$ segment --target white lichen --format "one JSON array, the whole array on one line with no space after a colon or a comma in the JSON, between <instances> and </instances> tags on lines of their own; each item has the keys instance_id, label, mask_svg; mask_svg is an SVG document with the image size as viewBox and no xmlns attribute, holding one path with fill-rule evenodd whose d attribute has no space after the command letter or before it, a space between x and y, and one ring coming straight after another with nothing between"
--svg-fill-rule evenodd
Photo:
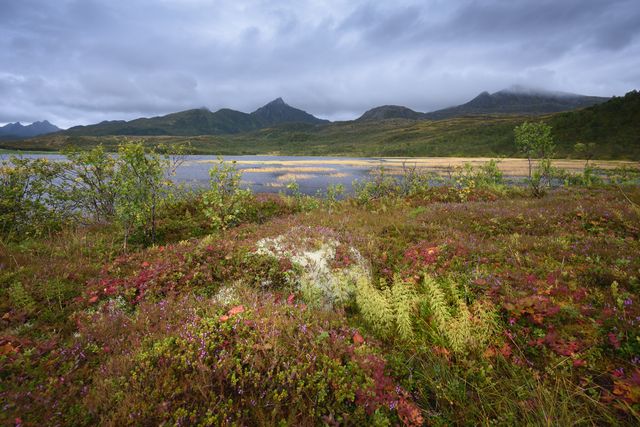
<instances>
[{"instance_id":1,"label":"white lichen","mask_svg":"<svg viewBox=\"0 0 640 427\"><path fill-rule=\"evenodd\" d=\"M336 255L336 250L340 244L336 239L324 237L320 238L314 238L293 236L291 232L274 238L265 238L256 243L256 254L273 256L279 259L286 258L293 264L299 267L300 274L296 284L304 299L309 303L330 306L342 306L347 305L353 301L355 294L355 283L358 277L370 277L370 269L366 261L356 248L350 247L346 250L352 263L344 268L333 268L331 264Z\"/></svg>"}]
</instances>

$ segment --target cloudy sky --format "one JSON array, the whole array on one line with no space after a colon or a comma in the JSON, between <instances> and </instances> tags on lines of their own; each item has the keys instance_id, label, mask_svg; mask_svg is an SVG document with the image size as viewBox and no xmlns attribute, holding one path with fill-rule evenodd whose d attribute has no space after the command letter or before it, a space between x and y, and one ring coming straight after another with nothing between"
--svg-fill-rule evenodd
<instances>
[{"instance_id":1,"label":"cloudy sky","mask_svg":"<svg viewBox=\"0 0 640 427\"><path fill-rule=\"evenodd\" d=\"M248 112L281 95L287 103L327 119L352 119L371 107L384 104L400 104L424 112L464 102L483 91L496 91L515 84L601 96L621 95L640 86L640 0L425 0L421 1L311 0L0 0L0 123L46 119L62 127L101 121L158 115L196 107L228 107Z\"/></svg>"}]
</instances>

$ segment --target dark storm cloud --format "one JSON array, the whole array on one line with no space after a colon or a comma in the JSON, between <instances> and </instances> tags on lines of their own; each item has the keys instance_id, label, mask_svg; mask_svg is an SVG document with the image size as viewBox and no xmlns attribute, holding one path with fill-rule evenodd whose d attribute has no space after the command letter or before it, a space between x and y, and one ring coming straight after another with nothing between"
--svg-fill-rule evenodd
<instances>
[{"instance_id":1,"label":"dark storm cloud","mask_svg":"<svg viewBox=\"0 0 640 427\"><path fill-rule=\"evenodd\" d=\"M62 126L162 114L192 107L230 107L249 112L277 96L318 116L335 119L356 117L367 109L380 104L402 104L423 112L462 102L484 90L493 91L516 84L597 95L619 95L640 85L640 4L637 0L619 1L589 0L517 0L461 1L446 0L381 2L360 0L271 1L155 0L5 0L0 7L0 123L47 119Z\"/></svg>"}]
</instances>

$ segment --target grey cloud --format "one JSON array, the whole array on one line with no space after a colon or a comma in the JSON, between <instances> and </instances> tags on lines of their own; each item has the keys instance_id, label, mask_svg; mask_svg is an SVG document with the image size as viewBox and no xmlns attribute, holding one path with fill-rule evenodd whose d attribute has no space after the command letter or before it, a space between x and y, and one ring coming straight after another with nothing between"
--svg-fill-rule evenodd
<instances>
[{"instance_id":1,"label":"grey cloud","mask_svg":"<svg viewBox=\"0 0 640 427\"><path fill-rule=\"evenodd\" d=\"M6 0L0 18L0 122L49 120L61 126L162 114L194 107L230 107L249 112L277 96L314 114L333 119L354 118L370 107L386 103L401 104L424 111L464 102L483 90L491 91L518 84L597 95L621 94L639 86L640 30L640 5L637 0L617 1L585 0L485 0L400 0L394 3L369 0L245 1L180 0Z\"/></svg>"}]
</instances>

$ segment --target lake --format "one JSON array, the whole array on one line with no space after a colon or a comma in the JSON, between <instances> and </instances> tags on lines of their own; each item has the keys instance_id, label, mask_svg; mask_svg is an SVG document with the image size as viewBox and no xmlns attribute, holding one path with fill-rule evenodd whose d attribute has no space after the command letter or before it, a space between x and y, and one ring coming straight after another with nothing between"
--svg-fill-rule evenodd
<instances>
[{"instance_id":1,"label":"lake","mask_svg":"<svg viewBox=\"0 0 640 427\"><path fill-rule=\"evenodd\" d=\"M343 184L347 192L351 192L353 180L370 180L373 172L381 167L387 172L393 175L401 174L405 168L414 168L435 173L441 176L448 176L455 167L469 163L476 167L488 162L490 158L365 158L248 155L246 156L225 156L224 161L235 161L238 169L242 172L242 184L256 192L278 192L286 190L286 185L294 181L298 184L301 192L305 194L314 194L325 189L329 184ZM196 187L207 186L209 177L208 170L219 161L215 155L190 155L184 157L184 161L178 169L173 179L177 182ZM528 173L527 159L500 159L499 167L508 179L519 181ZM555 160L554 165L574 173L582 172L585 160ZM616 161L597 161L597 166L606 169L624 166L638 168L638 162ZM65 156L58 154L25 154L24 157L35 158L48 158L53 161L65 160ZM6 158L8 154L0 154L0 159Z\"/></svg>"}]
</instances>

